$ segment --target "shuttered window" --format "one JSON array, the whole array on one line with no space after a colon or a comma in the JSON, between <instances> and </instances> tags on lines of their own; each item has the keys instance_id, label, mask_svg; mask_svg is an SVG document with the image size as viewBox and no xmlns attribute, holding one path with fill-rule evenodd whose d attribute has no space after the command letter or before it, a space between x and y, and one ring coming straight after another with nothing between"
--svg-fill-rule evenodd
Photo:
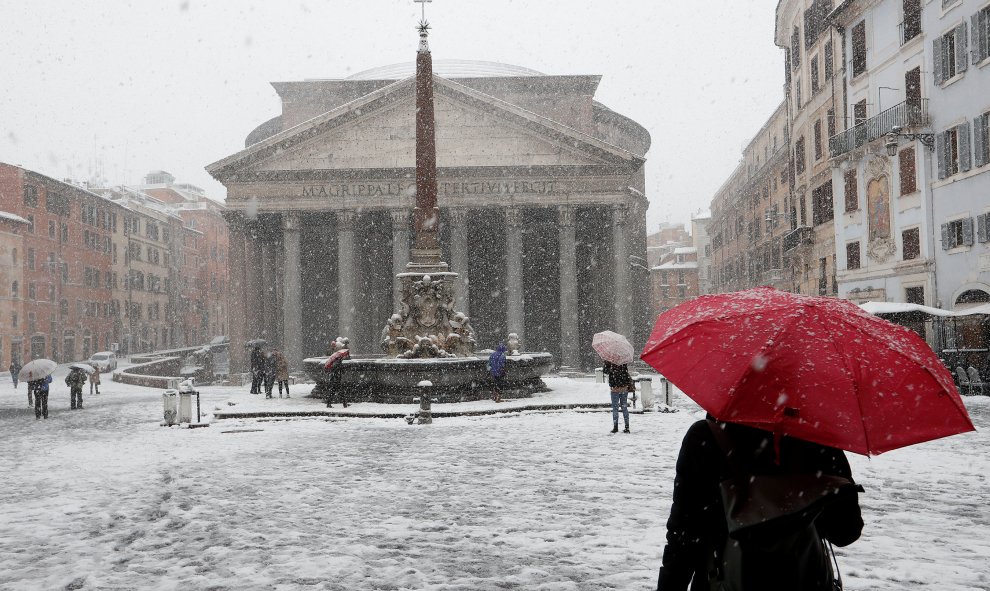
<instances>
[{"instance_id":1,"label":"shuttered window","mask_svg":"<svg viewBox=\"0 0 990 591\"><path fill-rule=\"evenodd\" d=\"M974 65L977 64L990 57L990 5L981 9L971 17L973 46L972 51L972 61Z\"/></svg>"},{"instance_id":2,"label":"shuttered window","mask_svg":"<svg viewBox=\"0 0 990 591\"><path fill-rule=\"evenodd\" d=\"M936 85L940 85L966 71L969 60L968 49L968 23L963 22L947 33L933 40L933 51L934 81Z\"/></svg>"},{"instance_id":3,"label":"shuttered window","mask_svg":"<svg viewBox=\"0 0 990 591\"><path fill-rule=\"evenodd\" d=\"M857 171L853 169L845 171L844 180L844 188L845 194L844 198L845 206L845 212L852 212L858 210L858 192Z\"/></svg>"},{"instance_id":4,"label":"shuttered window","mask_svg":"<svg viewBox=\"0 0 990 591\"><path fill-rule=\"evenodd\" d=\"M976 167L982 167L990 162L990 112L987 112L974 119L973 125L974 139L974 163Z\"/></svg>"},{"instance_id":5,"label":"shuttered window","mask_svg":"<svg viewBox=\"0 0 990 591\"><path fill-rule=\"evenodd\" d=\"M973 245L975 237L973 218L965 218L954 220L941 225L941 238L943 250L950 250L954 248Z\"/></svg>"},{"instance_id":6,"label":"shuttered window","mask_svg":"<svg viewBox=\"0 0 990 591\"><path fill-rule=\"evenodd\" d=\"M911 194L917 192L916 163L916 156L914 148L908 148L901 151L898 156L899 166L900 188L900 195L902 196Z\"/></svg>"},{"instance_id":7,"label":"shuttered window","mask_svg":"<svg viewBox=\"0 0 990 591\"><path fill-rule=\"evenodd\" d=\"M902 231L902 256L903 260L913 260L920 257L920 232L919 228L912 228Z\"/></svg>"},{"instance_id":8,"label":"shuttered window","mask_svg":"<svg viewBox=\"0 0 990 591\"><path fill-rule=\"evenodd\" d=\"M816 161L821 159L823 154L822 149L822 120L816 120L814 126L814 156Z\"/></svg>"},{"instance_id":9,"label":"shuttered window","mask_svg":"<svg viewBox=\"0 0 990 591\"><path fill-rule=\"evenodd\" d=\"M855 77L860 75L866 71L866 55L867 51L866 42L866 30L865 21L861 21L852 28L852 62L853 76Z\"/></svg>"},{"instance_id":10,"label":"shuttered window","mask_svg":"<svg viewBox=\"0 0 990 591\"><path fill-rule=\"evenodd\" d=\"M966 122L936 135L936 153L939 179L943 179L958 173L969 171L972 167L972 162L970 127L970 123Z\"/></svg>"}]
</instances>

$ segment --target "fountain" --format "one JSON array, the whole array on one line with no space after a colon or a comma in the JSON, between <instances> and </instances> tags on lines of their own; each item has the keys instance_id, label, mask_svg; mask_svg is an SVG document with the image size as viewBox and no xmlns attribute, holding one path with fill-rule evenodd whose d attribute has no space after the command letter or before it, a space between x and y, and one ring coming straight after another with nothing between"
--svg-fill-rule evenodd
<instances>
[{"instance_id":1,"label":"fountain","mask_svg":"<svg viewBox=\"0 0 990 591\"><path fill-rule=\"evenodd\" d=\"M427 41L429 26L424 17L418 28L420 37L416 68L416 200L414 212L415 240L405 272L398 275L401 285L401 308L384 323L381 344L385 357L352 358L343 362L342 387L348 400L401 403L410 403L413 398L426 395L443 402L484 399L490 397L494 385L487 368L488 355L476 356L474 332L466 315L454 309L454 282L458 275L444 263L437 239L440 216L437 200L437 182L432 60ZM506 374L500 388L503 398L523 397L547 389L541 378L552 366L552 356L547 353L519 353L517 338L506 361ZM322 395L330 385L323 369L326 357L305 359L305 370L318 383L313 395ZM427 394L419 384L425 381L433 384Z\"/></svg>"}]
</instances>

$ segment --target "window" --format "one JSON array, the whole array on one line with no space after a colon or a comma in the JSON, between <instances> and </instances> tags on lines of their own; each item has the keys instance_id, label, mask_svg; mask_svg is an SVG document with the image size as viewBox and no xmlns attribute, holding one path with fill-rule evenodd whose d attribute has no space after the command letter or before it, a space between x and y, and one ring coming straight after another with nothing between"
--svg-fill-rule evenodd
<instances>
[{"instance_id":1,"label":"window","mask_svg":"<svg viewBox=\"0 0 990 591\"><path fill-rule=\"evenodd\" d=\"M915 287L909 287L905 288L905 299L906 303L913 304L924 305L924 286L917 286Z\"/></svg>"},{"instance_id":2,"label":"window","mask_svg":"<svg viewBox=\"0 0 990 591\"><path fill-rule=\"evenodd\" d=\"M813 221L813 225L818 225L832 221L834 217L833 206L833 200L832 181L827 181L812 191Z\"/></svg>"},{"instance_id":3,"label":"window","mask_svg":"<svg viewBox=\"0 0 990 591\"><path fill-rule=\"evenodd\" d=\"M801 60L800 31L796 25L793 29L791 41L791 53L792 63L791 61L792 70L796 72L800 66Z\"/></svg>"},{"instance_id":4,"label":"window","mask_svg":"<svg viewBox=\"0 0 990 591\"><path fill-rule=\"evenodd\" d=\"M845 212L852 212L858 210L858 187L857 172L854 168L846 171L844 177L844 183L845 189L844 194L845 208Z\"/></svg>"},{"instance_id":5,"label":"window","mask_svg":"<svg viewBox=\"0 0 990 591\"><path fill-rule=\"evenodd\" d=\"M29 282L28 297L31 302L37 300L37 291L35 282Z\"/></svg>"},{"instance_id":6,"label":"window","mask_svg":"<svg viewBox=\"0 0 990 591\"><path fill-rule=\"evenodd\" d=\"M146 237L153 240L158 240L159 234L159 229L157 224L150 222L146 222Z\"/></svg>"},{"instance_id":7,"label":"window","mask_svg":"<svg viewBox=\"0 0 990 591\"><path fill-rule=\"evenodd\" d=\"M966 122L956 126L936 135L936 152L938 168L938 178L943 179L958 173L970 170L972 163L970 149L970 124Z\"/></svg>"},{"instance_id":8,"label":"window","mask_svg":"<svg viewBox=\"0 0 990 591\"><path fill-rule=\"evenodd\" d=\"M934 81L936 85L940 85L960 74L966 70L968 61L967 48L967 23L963 22L952 30L945 34L933 40L933 51Z\"/></svg>"},{"instance_id":9,"label":"window","mask_svg":"<svg viewBox=\"0 0 990 591\"><path fill-rule=\"evenodd\" d=\"M902 44L907 42L918 36L922 32L921 23L922 5L921 0L903 0L903 13Z\"/></svg>"},{"instance_id":10,"label":"window","mask_svg":"<svg viewBox=\"0 0 990 591\"><path fill-rule=\"evenodd\" d=\"M972 56L972 60L975 65L990 57L990 6L986 6L971 17L973 45Z\"/></svg>"},{"instance_id":11,"label":"window","mask_svg":"<svg viewBox=\"0 0 990 591\"><path fill-rule=\"evenodd\" d=\"M919 228L913 228L902 231L902 260L913 260L920 257L920 232Z\"/></svg>"},{"instance_id":12,"label":"window","mask_svg":"<svg viewBox=\"0 0 990 591\"><path fill-rule=\"evenodd\" d=\"M24 205L30 207L37 207L38 203L38 193L36 187L31 185L25 185L23 188L23 197Z\"/></svg>"},{"instance_id":13,"label":"window","mask_svg":"<svg viewBox=\"0 0 990 591\"><path fill-rule=\"evenodd\" d=\"M804 137L800 137L795 143L795 165L797 174L801 174L805 172L806 165L805 158L805 141Z\"/></svg>"},{"instance_id":14,"label":"window","mask_svg":"<svg viewBox=\"0 0 990 591\"><path fill-rule=\"evenodd\" d=\"M980 167L990 163L990 111L975 118L973 123L974 139L975 166Z\"/></svg>"},{"instance_id":15,"label":"window","mask_svg":"<svg viewBox=\"0 0 990 591\"><path fill-rule=\"evenodd\" d=\"M11 285L11 297L16 300L19 296L19 285L18 281L13 281Z\"/></svg>"},{"instance_id":16,"label":"window","mask_svg":"<svg viewBox=\"0 0 990 591\"><path fill-rule=\"evenodd\" d=\"M990 242L990 213L985 213L977 216L977 237L979 242L982 243Z\"/></svg>"},{"instance_id":17,"label":"window","mask_svg":"<svg viewBox=\"0 0 990 591\"><path fill-rule=\"evenodd\" d=\"M55 239L57 234L56 225L55 220L49 220L48 227L48 234L50 238Z\"/></svg>"},{"instance_id":18,"label":"window","mask_svg":"<svg viewBox=\"0 0 990 591\"><path fill-rule=\"evenodd\" d=\"M915 148L907 148L899 152L898 156L900 184L900 195L902 196L911 194L917 192L916 163Z\"/></svg>"},{"instance_id":19,"label":"window","mask_svg":"<svg viewBox=\"0 0 990 591\"><path fill-rule=\"evenodd\" d=\"M12 328L16 328L15 329L19 327L19 320L17 312L11 312L11 322Z\"/></svg>"},{"instance_id":20,"label":"window","mask_svg":"<svg viewBox=\"0 0 990 591\"><path fill-rule=\"evenodd\" d=\"M825 43L823 53L823 61L824 77L826 81L831 80L834 74L834 52L832 40L830 40Z\"/></svg>"},{"instance_id":21,"label":"window","mask_svg":"<svg viewBox=\"0 0 990 591\"><path fill-rule=\"evenodd\" d=\"M852 43L852 63L853 77L857 77L866 71L866 55L867 51L866 42L866 29L864 20L856 24L852 29L851 35Z\"/></svg>"},{"instance_id":22,"label":"window","mask_svg":"<svg viewBox=\"0 0 990 591\"><path fill-rule=\"evenodd\" d=\"M62 223L60 229L60 242L64 243L68 243L69 237L68 225L66 223Z\"/></svg>"},{"instance_id":23,"label":"window","mask_svg":"<svg viewBox=\"0 0 990 591\"><path fill-rule=\"evenodd\" d=\"M827 122L827 127L828 137L832 137L836 135L836 127L835 112L834 108L830 108L827 112L826 118Z\"/></svg>"},{"instance_id":24,"label":"window","mask_svg":"<svg viewBox=\"0 0 990 591\"><path fill-rule=\"evenodd\" d=\"M867 117L867 108L866 99L864 99L854 104L854 125L858 125L866 121Z\"/></svg>"},{"instance_id":25,"label":"window","mask_svg":"<svg viewBox=\"0 0 990 591\"><path fill-rule=\"evenodd\" d=\"M851 270L860 269L860 241L846 243L846 265L847 269Z\"/></svg>"},{"instance_id":26,"label":"window","mask_svg":"<svg viewBox=\"0 0 990 591\"><path fill-rule=\"evenodd\" d=\"M27 253L27 265L29 270L35 270L35 250L32 248L28 248Z\"/></svg>"},{"instance_id":27,"label":"window","mask_svg":"<svg viewBox=\"0 0 990 591\"><path fill-rule=\"evenodd\" d=\"M967 246L972 246L974 242L974 230L972 218L965 218L954 220L941 225L941 238L943 250L950 250L958 247Z\"/></svg>"},{"instance_id":28,"label":"window","mask_svg":"<svg viewBox=\"0 0 990 591\"><path fill-rule=\"evenodd\" d=\"M816 162L822 158L822 120L816 120L814 126L814 154Z\"/></svg>"},{"instance_id":29,"label":"window","mask_svg":"<svg viewBox=\"0 0 990 591\"><path fill-rule=\"evenodd\" d=\"M815 56L811 58L810 67L811 91L812 95L816 95L820 91L819 72L819 56Z\"/></svg>"},{"instance_id":30,"label":"window","mask_svg":"<svg viewBox=\"0 0 990 591\"><path fill-rule=\"evenodd\" d=\"M61 194L49 192L46 199L46 210L51 213L62 216L68 216L70 213L70 203L68 198Z\"/></svg>"},{"instance_id":31,"label":"window","mask_svg":"<svg viewBox=\"0 0 990 591\"><path fill-rule=\"evenodd\" d=\"M28 222L28 232L32 234L36 233L35 232L34 218L33 214L27 214L26 218Z\"/></svg>"}]
</instances>

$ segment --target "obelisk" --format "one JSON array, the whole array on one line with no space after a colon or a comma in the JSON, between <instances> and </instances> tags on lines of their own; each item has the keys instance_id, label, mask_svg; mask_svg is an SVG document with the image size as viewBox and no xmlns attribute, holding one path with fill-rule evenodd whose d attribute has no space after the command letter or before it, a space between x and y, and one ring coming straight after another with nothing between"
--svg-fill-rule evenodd
<instances>
[{"instance_id":1,"label":"obelisk","mask_svg":"<svg viewBox=\"0 0 990 591\"><path fill-rule=\"evenodd\" d=\"M447 263L441 260L442 253L437 238L439 232L440 212L437 203L437 177L432 58L427 41L429 26L424 17L418 26L420 41L417 54L415 86L416 160L416 194L414 214L414 243L405 272L398 275L401 285L401 309L388 320L382 331L381 347L391 357L422 358L464 356L473 354L475 340L467 316L454 311L454 284L457 274L449 271Z\"/></svg>"}]
</instances>

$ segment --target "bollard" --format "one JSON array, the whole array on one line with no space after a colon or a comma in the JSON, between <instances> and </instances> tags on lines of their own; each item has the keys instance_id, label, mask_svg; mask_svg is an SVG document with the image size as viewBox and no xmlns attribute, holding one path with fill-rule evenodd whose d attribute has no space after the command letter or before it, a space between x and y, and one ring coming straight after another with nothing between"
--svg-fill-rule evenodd
<instances>
[{"instance_id":1,"label":"bollard","mask_svg":"<svg viewBox=\"0 0 990 591\"><path fill-rule=\"evenodd\" d=\"M642 407L644 410L653 408L652 377L640 377L638 379L640 387L640 395Z\"/></svg>"},{"instance_id":2,"label":"bollard","mask_svg":"<svg viewBox=\"0 0 990 591\"><path fill-rule=\"evenodd\" d=\"M667 407L671 406L672 402L672 396L671 385L669 381L665 377L661 377L664 395L664 402Z\"/></svg>"},{"instance_id":3,"label":"bollard","mask_svg":"<svg viewBox=\"0 0 990 591\"><path fill-rule=\"evenodd\" d=\"M418 424L432 424L431 402L434 402L430 397L430 392L433 386L432 382L428 380L422 380L417 385L421 393L419 397L420 408L417 420Z\"/></svg>"},{"instance_id":4,"label":"bollard","mask_svg":"<svg viewBox=\"0 0 990 591\"><path fill-rule=\"evenodd\" d=\"M595 382L598 383L603 383L605 382L603 369L601 368L595 368Z\"/></svg>"},{"instance_id":5,"label":"bollard","mask_svg":"<svg viewBox=\"0 0 990 591\"><path fill-rule=\"evenodd\" d=\"M177 398L178 392L173 389L168 389L163 394L164 419L162 423L163 426L171 426L177 423Z\"/></svg>"}]
</instances>

